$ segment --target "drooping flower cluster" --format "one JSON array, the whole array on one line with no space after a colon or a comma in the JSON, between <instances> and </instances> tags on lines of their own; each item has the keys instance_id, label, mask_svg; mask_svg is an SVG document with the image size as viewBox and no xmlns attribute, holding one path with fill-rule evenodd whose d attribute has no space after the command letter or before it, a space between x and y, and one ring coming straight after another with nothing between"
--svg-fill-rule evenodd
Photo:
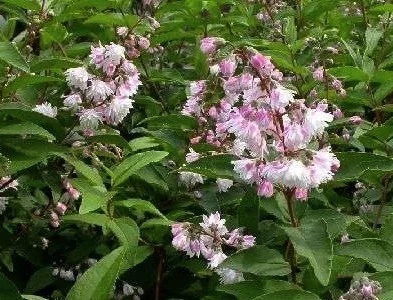
<instances>
[{"instance_id":1,"label":"drooping flower cluster","mask_svg":"<svg viewBox=\"0 0 393 300\"><path fill-rule=\"evenodd\" d=\"M88 135L93 134L100 124L104 122L111 125L117 125L126 117L133 105L132 97L137 93L138 88L141 83L139 79L139 73L136 67L131 61L126 58L126 49L121 45L112 43L104 46L100 44L96 47L92 47L90 57L92 66L101 74L97 76L89 73L85 67L70 68L65 72L67 83L71 89L71 93L64 97L64 107L75 112L79 117L81 129Z\"/></svg>"},{"instance_id":2,"label":"drooping flower cluster","mask_svg":"<svg viewBox=\"0 0 393 300\"><path fill-rule=\"evenodd\" d=\"M191 257L202 255L208 262L209 267L216 270L224 283L240 281L242 274L236 271L225 268L218 267L227 257L223 250L223 246L231 247L239 250L252 247L255 243L255 237L243 234L241 229L236 229L229 231L225 225L226 220L221 218L220 214L217 212L209 216L203 215L203 221L197 225L189 223L176 223L172 225L172 230L173 238L172 245L178 250L186 252L187 255Z\"/></svg>"},{"instance_id":3,"label":"drooping flower cluster","mask_svg":"<svg viewBox=\"0 0 393 300\"><path fill-rule=\"evenodd\" d=\"M381 292L382 288L379 282L371 280L367 277L363 277L359 280L353 281L350 287L348 292L341 296L340 296L339 300L378 300L378 299L377 295Z\"/></svg>"},{"instance_id":4,"label":"drooping flower cluster","mask_svg":"<svg viewBox=\"0 0 393 300\"><path fill-rule=\"evenodd\" d=\"M306 199L308 190L332 179L340 164L325 140L325 129L334 118L333 114L328 111L328 105L324 100L317 103L308 103L303 99L295 99L295 92L283 85L283 74L275 68L269 57L264 56L253 49L241 48L222 60L216 62L218 70L207 79L191 83L189 96L183 108L182 114L197 117L199 125L197 133L190 141L191 145L206 143L215 147L217 152L234 154L239 158L233 161L234 169L241 179L248 183L257 185L259 195L272 197L274 185L284 190L291 189L298 199ZM187 155L197 159L200 155L192 151ZM220 96L219 100L212 101L211 95ZM206 37L201 43L206 43Z\"/></svg>"}]
</instances>

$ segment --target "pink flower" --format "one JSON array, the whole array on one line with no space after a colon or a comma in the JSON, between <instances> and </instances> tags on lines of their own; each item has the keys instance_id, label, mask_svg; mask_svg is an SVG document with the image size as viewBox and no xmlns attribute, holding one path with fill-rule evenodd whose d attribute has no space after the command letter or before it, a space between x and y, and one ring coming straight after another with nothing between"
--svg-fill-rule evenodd
<instances>
[{"instance_id":1,"label":"pink flower","mask_svg":"<svg viewBox=\"0 0 393 300\"><path fill-rule=\"evenodd\" d=\"M322 82L324 79L324 68L322 67L318 67L320 68L315 69L312 75L315 80L320 81Z\"/></svg>"},{"instance_id":2,"label":"pink flower","mask_svg":"<svg viewBox=\"0 0 393 300\"><path fill-rule=\"evenodd\" d=\"M308 196L308 191L307 189L297 188L295 190L295 198L299 200L303 200L303 201L307 200Z\"/></svg>"},{"instance_id":3,"label":"pink flower","mask_svg":"<svg viewBox=\"0 0 393 300\"><path fill-rule=\"evenodd\" d=\"M219 63L220 71L224 77L231 77L235 73L236 67L236 60L233 58L231 57L223 60Z\"/></svg>"},{"instance_id":4,"label":"pink flower","mask_svg":"<svg viewBox=\"0 0 393 300\"><path fill-rule=\"evenodd\" d=\"M187 153L186 158L186 162L189 163L193 162L199 159L200 158L200 154L196 152L191 148L188 150L191 152Z\"/></svg>"},{"instance_id":5,"label":"pink flower","mask_svg":"<svg viewBox=\"0 0 393 300\"><path fill-rule=\"evenodd\" d=\"M264 180L262 182L258 183L258 188L257 192L258 196L267 197L265 198L270 198L273 194L274 192L273 185L271 182Z\"/></svg>"},{"instance_id":6,"label":"pink flower","mask_svg":"<svg viewBox=\"0 0 393 300\"><path fill-rule=\"evenodd\" d=\"M150 43L149 39L148 39L145 37L140 37L138 43L138 44L140 48L145 50L149 48L150 47Z\"/></svg>"},{"instance_id":7,"label":"pink flower","mask_svg":"<svg viewBox=\"0 0 393 300\"><path fill-rule=\"evenodd\" d=\"M229 231L228 230L225 225L224 225L226 221L225 219L221 219L220 215L217 211L216 213L208 215L210 216L203 215L203 222L199 224L207 233L212 234L216 232L217 233L221 235L225 234Z\"/></svg>"},{"instance_id":8,"label":"pink flower","mask_svg":"<svg viewBox=\"0 0 393 300\"><path fill-rule=\"evenodd\" d=\"M243 160L231 161L234 166L234 170L240 177L240 178L249 183L251 183L255 182L255 178L257 173L256 162L250 159L241 159Z\"/></svg>"},{"instance_id":9,"label":"pink flower","mask_svg":"<svg viewBox=\"0 0 393 300\"><path fill-rule=\"evenodd\" d=\"M363 119L359 116L353 116L349 118L349 122L354 125L358 125L362 123L363 123Z\"/></svg>"},{"instance_id":10,"label":"pink flower","mask_svg":"<svg viewBox=\"0 0 393 300\"><path fill-rule=\"evenodd\" d=\"M334 106L333 114L334 118L335 119L339 119L343 118L344 115L340 108L339 108L336 106Z\"/></svg>"},{"instance_id":11,"label":"pink flower","mask_svg":"<svg viewBox=\"0 0 393 300\"><path fill-rule=\"evenodd\" d=\"M261 54L257 53L252 56L250 60L251 65L262 75L265 76L269 76L274 69L274 65L271 62L269 57L266 57Z\"/></svg>"},{"instance_id":12,"label":"pink flower","mask_svg":"<svg viewBox=\"0 0 393 300\"><path fill-rule=\"evenodd\" d=\"M65 211L66 213L67 207L64 203L60 202L58 202L55 209L56 209L56 210L59 214L64 215Z\"/></svg>"},{"instance_id":13,"label":"pink flower","mask_svg":"<svg viewBox=\"0 0 393 300\"><path fill-rule=\"evenodd\" d=\"M294 101L294 96L295 92L284 87L278 84L276 88L272 90L270 97L270 104L272 108L279 111L279 110L284 108Z\"/></svg>"},{"instance_id":14,"label":"pink flower","mask_svg":"<svg viewBox=\"0 0 393 300\"><path fill-rule=\"evenodd\" d=\"M336 79L333 80L332 85L334 89L338 91L342 89L343 87L341 81L336 78Z\"/></svg>"},{"instance_id":15,"label":"pink flower","mask_svg":"<svg viewBox=\"0 0 393 300\"><path fill-rule=\"evenodd\" d=\"M291 150L295 150L302 149L306 147L310 140L310 139L306 131L300 124L295 123L287 126L284 132L284 143L287 148Z\"/></svg>"},{"instance_id":16,"label":"pink flower","mask_svg":"<svg viewBox=\"0 0 393 300\"><path fill-rule=\"evenodd\" d=\"M213 37L205 37L207 38L203 38L200 42L200 48L203 53L207 55L212 55L216 52L218 44L219 43L217 38Z\"/></svg>"},{"instance_id":17,"label":"pink flower","mask_svg":"<svg viewBox=\"0 0 393 300\"><path fill-rule=\"evenodd\" d=\"M76 189L72 187L68 190L68 193L72 200L76 200L79 199L80 195L81 195L79 191Z\"/></svg>"}]
</instances>

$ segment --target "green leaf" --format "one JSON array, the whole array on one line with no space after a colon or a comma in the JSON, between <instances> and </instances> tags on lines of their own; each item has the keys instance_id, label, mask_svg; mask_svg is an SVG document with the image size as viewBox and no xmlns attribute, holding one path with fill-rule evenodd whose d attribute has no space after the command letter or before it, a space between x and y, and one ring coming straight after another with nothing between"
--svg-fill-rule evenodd
<instances>
[{"instance_id":1,"label":"green leaf","mask_svg":"<svg viewBox=\"0 0 393 300\"><path fill-rule=\"evenodd\" d=\"M94 15L86 20L84 24L97 24L109 26L115 26L115 25L131 27L136 24L137 20L138 20L137 16L133 15L124 15L120 13L101 13Z\"/></svg>"},{"instance_id":2,"label":"green leaf","mask_svg":"<svg viewBox=\"0 0 393 300\"><path fill-rule=\"evenodd\" d=\"M73 59L68 58L58 57L59 58L54 58L40 59L32 63L31 64L31 71L34 72L38 73L45 70L64 70L69 68L78 67L84 64L81 61Z\"/></svg>"},{"instance_id":3,"label":"green leaf","mask_svg":"<svg viewBox=\"0 0 393 300\"><path fill-rule=\"evenodd\" d=\"M140 169L146 166L151 163L160 161L164 158L170 153L162 151L148 151L146 152L138 153L127 158L116 167L113 172L113 185L116 186L122 183L126 180L132 175L134 174Z\"/></svg>"},{"instance_id":4,"label":"green leaf","mask_svg":"<svg viewBox=\"0 0 393 300\"><path fill-rule=\"evenodd\" d=\"M75 167L76 170L92 183L97 186L104 186L102 179L97 169L91 167L86 164L80 160L70 155L66 155L61 153L54 153L58 156L62 158L67 162Z\"/></svg>"},{"instance_id":5,"label":"green leaf","mask_svg":"<svg viewBox=\"0 0 393 300\"><path fill-rule=\"evenodd\" d=\"M126 200L118 201L114 202L115 207L116 206L120 206L128 208L139 211L146 212L159 216L166 220L169 220L150 202L145 200L139 199L128 199Z\"/></svg>"},{"instance_id":6,"label":"green leaf","mask_svg":"<svg viewBox=\"0 0 393 300\"><path fill-rule=\"evenodd\" d=\"M26 75L19 76L17 77L6 86L3 90L3 94L5 95L9 95L9 94L27 86L31 86L36 85L47 83L56 83L63 82L63 80L59 78L48 76L41 76L37 75L25 74Z\"/></svg>"},{"instance_id":7,"label":"green leaf","mask_svg":"<svg viewBox=\"0 0 393 300\"><path fill-rule=\"evenodd\" d=\"M236 296L237 299L242 300L246 300L253 299L258 296L268 293L285 290L291 290L297 287L296 286L286 281L272 280L268 280L266 281L246 281L240 282L233 284L229 284L223 285L218 287L217 290Z\"/></svg>"},{"instance_id":8,"label":"green leaf","mask_svg":"<svg viewBox=\"0 0 393 300\"><path fill-rule=\"evenodd\" d=\"M374 28L368 27L365 33L366 43L366 48L364 54L369 56L372 55L373 52L377 46L379 41L381 38L383 34L384 33L376 28Z\"/></svg>"},{"instance_id":9,"label":"green leaf","mask_svg":"<svg viewBox=\"0 0 393 300\"><path fill-rule=\"evenodd\" d=\"M105 300L109 299L110 294L114 287L115 282L119 272L122 260L125 254L126 248L121 246L104 257L85 272L76 282L67 295L66 300Z\"/></svg>"},{"instance_id":10,"label":"green leaf","mask_svg":"<svg viewBox=\"0 0 393 300\"><path fill-rule=\"evenodd\" d=\"M9 300L22 300L22 298L18 290L12 281L11 281L2 273L0 273L0 299Z\"/></svg>"},{"instance_id":11,"label":"green leaf","mask_svg":"<svg viewBox=\"0 0 393 300\"><path fill-rule=\"evenodd\" d=\"M164 128L162 127L181 130L191 130L195 128L197 124L196 119L193 117L183 115L173 114L172 115L162 116L156 116L145 119L137 125L141 125L146 123L148 124L148 128L154 130Z\"/></svg>"},{"instance_id":12,"label":"green leaf","mask_svg":"<svg viewBox=\"0 0 393 300\"><path fill-rule=\"evenodd\" d=\"M35 293L46 287L50 285L55 281L55 277L52 275L53 267L46 267L36 271L29 279L26 285L26 287L24 291L26 293Z\"/></svg>"},{"instance_id":13,"label":"green leaf","mask_svg":"<svg viewBox=\"0 0 393 300\"><path fill-rule=\"evenodd\" d=\"M68 215L62 216L62 220L66 222L80 222L93 225L104 226L110 221L109 217L104 214L93 213L90 213L86 214Z\"/></svg>"},{"instance_id":14,"label":"green leaf","mask_svg":"<svg viewBox=\"0 0 393 300\"><path fill-rule=\"evenodd\" d=\"M132 219L124 217L125 218L111 220L108 224L109 227L119 240L122 245L125 249L125 254L120 269L122 273L134 265L136 261L136 257L139 235L139 229L136 223Z\"/></svg>"},{"instance_id":15,"label":"green leaf","mask_svg":"<svg viewBox=\"0 0 393 300\"><path fill-rule=\"evenodd\" d=\"M121 135L109 134L103 134L101 135L100 134L89 137L89 141L99 143L116 145L124 149L129 151L133 151L132 147L129 144Z\"/></svg>"},{"instance_id":16,"label":"green leaf","mask_svg":"<svg viewBox=\"0 0 393 300\"><path fill-rule=\"evenodd\" d=\"M288 263L284 259L280 253L276 250L267 248L266 246L258 245L248 249L242 250L232 255L225 260L220 266L225 267L231 268L242 272L251 273L260 276L282 276L286 275L290 273L290 268Z\"/></svg>"},{"instance_id":17,"label":"green leaf","mask_svg":"<svg viewBox=\"0 0 393 300\"><path fill-rule=\"evenodd\" d=\"M297 253L307 258L314 270L315 275L321 283L324 286L328 285L332 269L333 253L333 247L332 242L327 230L327 223L323 219L306 227L292 228L284 228L294 246Z\"/></svg>"},{"instance_id":18,"label":"green leaf","mask_svg":"<svg viewBox=\"0 0 393 300\"><path fill-rule=\"evenodd\" d=\"M393 215L390 215L390 217L386 218L386 220L381 229L379 234L381 239L386 241L393 245Z\"/></svg>"},{"instance_id":19,"label":"green leaf","mask_svg":"<svg viewBox=\"0 0 393 300\"><path fill-rule=\"evenodd\" d=\"M310 292L297 289L292 289L294 290L290 290L278 291L266 294L252 299L253 300L281 300L285 299L296 300L320 300L320 298L316 295Z\"/></svg>"},{"instance_id":20,"label":"green leaf","mask_svg":"<svg viewBox=\"0 0 393 300\"><path fill-rule=\"evenodd\" d=\"M16 47L12 44L8 42L0 42L0 60L1 60L25 72L29 72L30 71L29 66ZM21 3L25 0L20 0Z\"/></svg>"},{"instance_id":21,"label":"green leaf","mask_svg":"<svg viewBox=\"0 0 393 300\"><path fill-rule=\"evenodd\" d=\"M357 81L366 82L368 79L368 75L361 70L360 68L351 66L342 66L344 67L339 67L331 68L328 70L329 74L330 74L337 77L342 78L346 81Z\"/></svg>"},{"instance_id":22,"label":"green leaf","mask_svg":"<svg viewBox=\"0 0 393 300\"><path fill-rule=\"evenodd\" d=\"M22 295L23 299L30 300L46 300L48 299L39 296L31 295Z\"/></svg>"},{"instance_id":23,"label":"green leaf","mask_svg":"<svg viewBox=\"0 0 393 300\"><path fill-rule=\"evenodd\" d=\"M81 178L76 178L71 180L73 186L80 192L82 196L82 200L79 209L79 213L82 214L88 213L97 209L103 206L107 201L106 191L105 187L101 186L92 186L89 181Z\"/></svg>"},{"instance_id":24,"label":"green leaf","mask_svg":"<svg viewBox=\"0 0 393 300\"><path fill-rule=\"evenodd\" d=\"M238 210L238 214L239 226L244 227L250 232L254 235L258 235L258 227L260 216L260 211L259 198L255 193L254 189L249 189L247 193L244 196L239 206Z\"/></svg>"},{"instance_id":25,"label":"green leaf","mask_svg":"<svg viewBox=\"0 0 393 300\"><path fill-rule=\"evenodd\" d=\"M365 239L357 239L343 244L337 248L337 254L342 255L363 259L372 266L378 271L393 271L393 245L384 240L372 238L367 238Z\"/></svg>"},{"instance_id":26,"label":"green leaf","mask_svg":"<svg viewBox=\"0 0 393 300\"><path fill-rule=\"evenodd\" d=\"M223 154L221 155L215 155L202 157L196 161L190 163L181 169L181 171L188 171L198 173L207 177L214 178L227 178L232 179L234 174L232 162L235 158L233 155Z\"/></svg>"},{"instance_id":27,"label":"green leaf","mask_svg":"<svg viewBox=\"0 0 393 300\"><path fill-rule=\"evenodd\" d=\"M368 170L393 171L393 160L387 157L370 153L344 152L342 153L335 153L340 161L340 168L338 172L334 177L336 181L346 181L357 180L361 176Z\"/></svg>"},{"instance_id":28,"label":"green leaf","mask_svg":"<svg viewBox=\"0 0 393 300\"><path fill-rule=\"evenodd\" d=\"M6 126L0 127L0 135L34 135L43 137L48 139L49 140L56 140L56 138L50 133L46 130L39 126L33 123L27 122L19 124L14 124Z\"/></svg>"},{"instance_id":29,"label":"green leaf","mask_svg":"<svg viewBox=\"0 0 393 300\"><path fill-rule=\"evenodd\" d=\"M41 41L44 45L48 46L53 42L60 44L61 43L65 40L68 34L67 30L63 25L58 23L55 23L50 25L46 26L40 30L42 40Z\"/></svg>"},{"instance_id":30,"label":"green leaf","mask_svg":"<svg viewBox=\"0 0 393 300\"><path fill-rule=\"evenodd\" d=\"M141 137L132 140L129 142L129 146L130 146L133 152L137 152L137 151L145 149L152 148L159 146L159 144L154 138L148 137Z\"/></svg>"},{"instance_id":31,"label":"green leaf","mask_svg":"<svg viewBox=\"0 0 393 300\"><path fill-rule=\"evenodd\" d=\"M393 299L393 285L391 284L393 281L393 272L379 272L373 274L369 276L368 275L369 279L377 281L381 284L382 288L383 287L381 292L377 295L379 300L389 300Z\"/></svg>"}]
</instances>

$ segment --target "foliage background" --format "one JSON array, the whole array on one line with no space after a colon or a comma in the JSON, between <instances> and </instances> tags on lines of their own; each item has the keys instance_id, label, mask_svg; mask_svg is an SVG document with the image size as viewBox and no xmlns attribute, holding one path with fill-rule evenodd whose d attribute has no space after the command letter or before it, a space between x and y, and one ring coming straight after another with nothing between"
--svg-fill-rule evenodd
<instances>
[{"instance_id":1,"label":"foliage background","mask_svg":"<svg viewBox=\"0 0 393 300\"><path fill-rule=\"evenodd\" d=\"M0 217L0 294L3 299L47 299L110 299L113 288L119 292L124 282L144 289L143 299L335 299L347 290L352 279L366 274L384 286L378 299L393 299L392 176L393 121L392 116L393 69L391 16L393 5L386 1L308 0L285 1L287 5L278 11L273 22L260 22L255 15L269 7L269 1L223 0L170 0L147 6L141 1L101 0L56 0L39 2L35 0L0 0L0 45L0 176L10 175L19 181L19 191L0 192L10 198L6 211ZM218 177L233 178L231 158L226 156L210 157L185 166L184 159L196 120L180 114L189 82L206 77L209 71L205 57L198 47L202 36L219 36L236 46L252 46L266 55L288 76L299 97L307 97L315 87L319 96L340 107L345 112L345 118L333 122L329 129L329 140L341 162L341 168L334 181L312 192L308 201L296 203L296 214L301 224L300 228L291 228L285 202L281 194L269 199L257 198L254 189L238 181L227 194L218 193L214 180ZM144 16L148 13L155 17L162 26L151 35L151 48L157 47L155 53L146 53L134 61L141 73L143 84L131 114L116 130L106 127L98 135L84 140L80 146L71 145L82 137L71 134L76 118L62 110L55 120L32 111L33 105L47 101L59 107L67 88L63 73L67 68L79 66L86 62L91 45L116 41L115 27L126 25L142 35L151 29ZM170 223L174 221L198 221L200 215L219 210L231 226L242 226L257 237L257 246L229 259L226 264L245 272L247 281L232 285L220 285L218 278L201 260L186 258L171 247ZM61 176L68 173L83 196L67 212L56 230L49 225L48 209L63 196ZM314 81L309 67L316 59L324 64L330 74L343 80L347 96L339 97L330 87ZM179 185L177 173L181 169L199 172L209 179L197 189L202 197ZM83 272L88 258L100 260L75 283L51 275L55 267L75 268L78 264ZM285 246L289 238L294 244L298 258L297 283L290 283L289 265L285 258ZM359 114L365 121L360 125L351 125L347 118ZM352 240L342 245L341 236L347 232ZM352 137L346 141L342 136L344 127ZM337 47L339 54L326 51L326 47ZM123 155L118 155L114 146L102 147L102 143L117 146ZM361 192L354 184L362 181L365 187ZM49 240L49 246L43 250L42 238Z\"/></svg>"}]
</instances>

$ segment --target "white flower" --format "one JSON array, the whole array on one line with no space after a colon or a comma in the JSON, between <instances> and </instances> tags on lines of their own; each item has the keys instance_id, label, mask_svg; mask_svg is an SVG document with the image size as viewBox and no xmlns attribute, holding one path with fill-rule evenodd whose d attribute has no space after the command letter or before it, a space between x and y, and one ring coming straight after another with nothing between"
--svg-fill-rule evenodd
<instances>
[{"instance_id":1,"label":"white flower","mask_svg":"<svg viewBox=\"0 0 393 300\"><path fill-rule=\"evenodd\" d=\"M100 80L96 79L92 80L90 85L87 89L86 95L89 99L94 101L97 102L101 102L105 100L109 96L113 94L113 91L108 84Z\"/></svg>"},{"instance_id":2,"label":"white flower","mask_svg":"<svg viewBox=\"0 0 393 300\"><path fill-rule=\"evenodd\" d=\"M253 183L255 180L256 171L256 166L255 161L254 161L250 159L243 159L241 160L234 161L230 162L234 165L234 171L238 174L240 178L248 183Z\"/></svg>"},{"instance_id":3,"label":"white flower","mask_svg":"<svg viewBox=\"0 0 393 300\"><path fill-rule=\"evenodd\" d=\"M279 110L286 107L291 102L294 100L294 96L295 92L280 85L277 85L275 89L272 90L270 100L270 104L273 109L278 110Z\"/></svg>"},{"instance_id":4,"label":"white flower","mask_svg":"<svg viewBox=\"0 0 393 300\"><path fill-rule=\"evenodd\" d=\"M244 281L243 273L229 268L218 268L214 271L220 276L220 283L223 284L232 284Z\"/></svg>"},{"instance_id":5,"label":"white flower","mask_svg":"<svg viewBox=\"0 0 393 300\"><path fill-rule=\"evenodd\" d=\"M128 32L128 28L126 27L118 27L116 31L116 33L120 36L126 36Z\"/></svg>"},{"instance_id":6,"label":"white flower","mask_svg":"<svg viewBox=\"0 0 393 300\"><path fill-rule=\"evenodd\" d=\"M74 275L72 271L73 270L66 270L62 268L61 270L60 268L59 277L61 278L68 281L74 281L75 279Z\"/></svg>"},{"instance_id":7,"label":"white flower","mask_svg":"<svg viewBox=\"0 0 393 300\"><path fill-rule=\"evenodd\" d=\"M304 119L304 127L309 135L312 136L319 135L323 133L325 128L329 125L328 123L332 122L334 118L334 116L319 109L307 109Z\"/></svg>"},{"instance_id":8,"label":"white flower","mask_svg":"<svg viewBox=\"0 0 393 300\"><path fill-rule=\"evenodd\" d=\"M190 172L180 172L180 174L179 178L180 182L188 187L188 188L193 187L198 183L203 184L204 181L201 175L196 173Z\"/></svg>"},{"instance_id":9,"label":"white flower","mask_svg":"<svg viewBox=\"0 0 393 300\"><path fill-rule=\"evenodd\" d=\"M98 125L102 122L102 116L100 113L93 109L85 109L79 114L80 125L82 129L97 129Z\"/></svg>"},{"instance_id":10,"label":"white flower","mask_svg":"<svg viewBox=\"0 0 393 300\"><path fill-rule=\"evenodd\" d=\"M224 225L226 221L225 219L221 219L220 215L217 211L216 213L208 215L210 216L203 215L203 221L200 225L205 231L206 233L214 235L218 233L219 235L223 235L227 233L229 231L228 230L225 225Z\"/></svg>"},{"instance_id":11,"label":"white flower","mask_svg":"<svg viewBox=\"0 0 393 300\"><path fill-rule=\"evenodd\" d=\"M125 58L125 49L123 46L112 43L110 45L106 45L105 48L106 49L105 56L105 63L111 63L117 66L118 65L120 64L121 60Z\"/></svg>"},{"instance_id":12,"label":"white flower","mask_svg":"<svg viewBox=\"0 0 393 300\"><path fill-rule=\"evenodd\" d=\"M293 123L295 124L291 124L285 129L284 134L284 140L285 146L289 148L290 150L294 150L301 149L306 147L309 141L308 134L300 124Z\"/></svg>"},{"instance_id":13,"label":"white flower","mask_svg":"<svg viewBox=\"0 0 393 300\"><path fill-rule=\"evenodd\" d=\"M49 117L54 118L57 116L57 107L54 106L52 107L51 103L45 102L43 103L35 106L35 108L31 109L34 111L42 114Z\"/></svg>"},{"instance_id":14,"label":"white flower","mask_svg":"<svg viewBox=\"0 0 393 300\"><path fill-rule=\"evenodd\" d=\"M311 175L310 170L300 161L295 159L291 159L293 160L288 161L286 165L287 170L283 175L281 182L284 186L291 188L297 187L302 188L309 188L311 183Z\"/></svg>"},{"instance_id":15,"label":"white flower","mask_svg":"<svg viewBox=\"0 0 393 300\"><path fill-rule=\"evenodd\" d=\"M122 121L128 114L130 110L133 106L133 101L127 97L117 96L115 96L110 103L106 113L106 118L108 122L114 125L117 125L122 122Z\"/></svg>"},{"instance_id":16,"label":"white flower","mask_svg":"<svg viewBox=\"0 0 393 300\"><path fill-rule=\"evenodd\" d=\"M66 79L67 83L72 87L82 89L80 90L85 90L87 87L87 83L90 77L91 77L84 67L79 67L75 68L71 68L65 71Z\"/></svg>"},{"instance_id":17,"label":"white flower","mask_svg":"<svg viewBox=\"0 0 393 300\"><path fill-rule=\"evenodd\" d=\"M218 185L218 190L220 193L223 192L227 192L229 188L233 185L233 181L229 179L224 179L218 178L216 181L217 187Z\"/></svg>"},{"instance_id":18,"label":"white flower","mask_svg":"<svg viewBox=\"0 0 393 300\"><path fill-rule=\"evenodd\" d=\"M200 154L196 152L191 148L189 148L189 150L190 152L186 154L186 162L189 163L193 162L199 159L200 158Z\"/></svg>"},{"instance_id":19,"label":"white flower","mask_svg":"<svg viewBox=\"0 0 393 300\"><path fill-rule=\"evenodd\" d=\"M82 105L82 100L79 94L69 94L71 95L63 96L64 98L63 102L64 106L70 109L76 109L81 103Z\"/></svg>"},{"instance_id":20,"label":"white flower","mask_svg":"<svg viewBox=\"0 0 393 300\"><path fill-rule=\"evenodd\" d=\"M209 260L209 267L213 269L214 268L218 267L227 257L222 251L217 251L219 252L215 252L208 260Z\"/></svg>"}]
</instances>

